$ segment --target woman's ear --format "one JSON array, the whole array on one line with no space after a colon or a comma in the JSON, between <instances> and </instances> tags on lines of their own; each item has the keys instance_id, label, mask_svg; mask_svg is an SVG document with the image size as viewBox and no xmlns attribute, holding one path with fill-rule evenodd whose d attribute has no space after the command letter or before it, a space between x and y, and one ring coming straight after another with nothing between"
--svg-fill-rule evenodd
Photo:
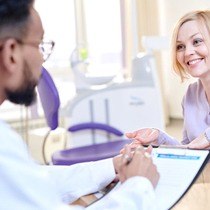
<instances>
[{"instance_id":1,"label":"woman's ear","mask_svg":"<svg viewBox=\"0 0 210 210\"><path fill-rule=\"evenodd\" d=\"M2 61L1 61L4 67L5 68L6 68L8 72L13 73L11 72L17 71L18 68L20 68L21 60L22 55L20 47L18 43L15 39L11 38L9 39L8 39L4 42L1 54L2 54L1 57Z\"/></svg>"}]
</instances>

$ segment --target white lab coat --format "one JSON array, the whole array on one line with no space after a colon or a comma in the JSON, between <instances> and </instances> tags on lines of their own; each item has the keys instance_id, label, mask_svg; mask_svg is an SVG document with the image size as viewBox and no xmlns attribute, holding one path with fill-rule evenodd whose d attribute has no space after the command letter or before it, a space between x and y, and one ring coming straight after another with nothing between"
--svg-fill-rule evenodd
<instances>
[{"instance_id":1,"label":"white lab coat","mask_svg":"<svg viewBox=\"0 0 210 210\"><path fill-rule=\"evenodd\" d=\"M75 210L84 209L84 207L71 205L68 205L83 195L95 192L103 188L113 180L115 175L112 159L105 160L87 163L78 164L70 166L41 166L35 163L31 158L23 141L8 125L1 121L0 122L0 205L0 209L5 210L10 210L14 209L21 210ZM153 188L151 184L146 178L140 177L134 177L129 179L116 190L112 191L99 201L87 208L89 210L94 210L105 209L110 210L115 209L126 210L130 209L135 210L150 210L155 209L155 197Z\"/></svg>"}]
</instances>

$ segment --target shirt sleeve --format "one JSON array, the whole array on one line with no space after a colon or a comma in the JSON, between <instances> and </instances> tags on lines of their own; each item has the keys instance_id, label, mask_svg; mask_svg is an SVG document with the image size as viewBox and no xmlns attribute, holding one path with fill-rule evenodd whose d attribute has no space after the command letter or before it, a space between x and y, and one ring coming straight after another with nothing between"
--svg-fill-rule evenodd
<instances>
[{"instance_id":1,"label":"shirt sleeve","mask_svg":"<svg viewBox=\"0 0 210 210\"><path fill-rule=\"evenodd\" d=\"M132 177L125 182L116 190L114 190L109 193L103 198L87 208L89 210L96 210L100 209L113 210L119 209L122 210L126 210L130 209L135 210L155 210L156 208L156 200L154 190L149 180L145 178L141 177Z\"/></svg>"},{"instance_id":2,"label":"shirt sleeve","mask_svg":"<svg viewBox=\"0 0 210 210\"><path fill-rule=\"evenodd\" d=\"M159 130L158 144L161 145L161 144L170 145L178 145L181 143L173 137L168 134L165 132L161 130Z\"/></svg>"},{"instance_id":3,"label":"shirt sleeve","mask_svg":"<svg viewBox=\"0 0 210 210\"><path fill-rule=\"evenodd\" d=\"M77 164L72 166L61 167L57 166L42 166L38 165L28 156L28 152L20 137L10 130L4 124L0 122L0 138L2 142L0 149L0 158L1 162L0 167L1 168L0 173L0 197L3 202L0 202L0 209L9 210L13 209L30 210L36 210L34 209L44 210L48 209L53 210L84 210L83 206L67 205L64 201L73 200L85 194L96 191L110 183L115 177L115 172L112 159L110 159L88 163ZM143 200L146 200L144 189L153 192L149 187L149 180L138 183L137 178L131 178L122 185L120 190L112 195L111 194L107 202L100 200L105 203L99 208L91 206L92 209L126 209L124 208L113 208L115 204L120 207L122 200L127 200L127 209L131 209L136 210L131 206L136 206L141 204L136 198L132 198L132 195L138 197L142 195ZM144 186L143 182L148 182ZM136 185L140 186L135 189Z\"/></svg>"},{"instance_id":4,"label":"shirt sleeve","mask_svg":"<svg viewBox=\"0 0 210 210\"><path fill-rule=\"evenodd\" d=\"M156 199L155 195L154 190L149 180L143 177L132 177L126 181L115 190L113 190L104 197L98 201L91 205L85 208L80 206L72 206L72 205L67 209L66 206L60 208L55 210L82 210L84 209L91 210L97 210L101 209L106 210L114 210L118 209L122 210L126 210L130 209L135 210L157 210L156 203Z\"/></svg>"},{"instance_id":5,"label":"shirt sleeve","mask_svg":"<svg viewBox=\"0 0 210 210\"><path fill-rule=\"evenodd\" d=\"M66 203L71 203L76 200L81 196L96 192L103 188L113 181L116 175L115 172L112 159L105 159L107 160L93 161L95 162L82 163L69 166L44 166L48 171L50 176L51 176L58 187L58 192L62 199Z\"/></svg>"},{"instance_id":6,"label":"shirt sleeve","mask_svg":"<svg viewBox=\"0 0 210 210\"><path fill-rule=\"evenodd\" d=\"M104 160L94 162L78 164L70 166L50 166L46 167L47 169L53 177L53 179L59 179L57 184L62 186L60 190L61 195L66 203L72 202L82 196L91 193L95 192L103 188L109 184L115 177L115 171L113 165L112 159L108 159ZM129 209L136 210L151 210L156 209L154 204L155 202L155 197L154 190L149 180L145 178L141 177L133 177L129 179L118 188L114 190L109 193L102 199L85 209L92 210L96 210L101 209L107 210L117 210L115 209L125 210ZM69 208L71 210L84 209L83 207L79 206L74 206L70 205ZM66 206L61 207L57 210L62 210L66 209Z\"/></svg>"}]
</instances>

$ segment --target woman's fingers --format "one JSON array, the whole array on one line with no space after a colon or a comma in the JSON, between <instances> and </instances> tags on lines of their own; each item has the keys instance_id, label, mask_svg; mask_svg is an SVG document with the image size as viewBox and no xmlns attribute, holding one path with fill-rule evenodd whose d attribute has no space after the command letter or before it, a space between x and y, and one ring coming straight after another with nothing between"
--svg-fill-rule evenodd
<instances>
[{"instance_id":1,"label":"woman's fingers","mask_svg":"<svg viewBox=\"0 0 210 210\"><path fill-rule=\"evenodd\" d=\"M148 144L153 142L157 139L159 135L159 131L157 129L151 128L144 128L142 129L141 129L131 133L126 133L126 135L127 137L135 140L142 144Z\"/></svg>"},{"instance_id":2,"label":"woman's fingers","mask_svg":"<svg viewBox=\"0 0 210 210\"><path fill-rule=\"evenodd\" d=\"M200 136L195 139L187 145L189 147L187 148L194 149L209 149L210 145L209 141L206 139L204 134L201 134Z\"/></svg>"}]
</instances>

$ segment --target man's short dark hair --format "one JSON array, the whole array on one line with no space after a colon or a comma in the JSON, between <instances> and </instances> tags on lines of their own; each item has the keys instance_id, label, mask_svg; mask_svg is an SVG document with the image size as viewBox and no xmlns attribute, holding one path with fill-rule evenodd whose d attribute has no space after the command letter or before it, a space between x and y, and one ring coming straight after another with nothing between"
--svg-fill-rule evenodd
<instances>
[{"instance_id":1,"label":"man's short dark hair","mask_svg":"<svg viewBox=\"0 0 210 210\"><path fill-rule=\"evenodd\" d=\"M0 0L0 39L7 37L15 37L20 38L24 37L27 33L27 26L30 15L30 10L33 4L34 0Z\"/></svg>"}]
</instances>

